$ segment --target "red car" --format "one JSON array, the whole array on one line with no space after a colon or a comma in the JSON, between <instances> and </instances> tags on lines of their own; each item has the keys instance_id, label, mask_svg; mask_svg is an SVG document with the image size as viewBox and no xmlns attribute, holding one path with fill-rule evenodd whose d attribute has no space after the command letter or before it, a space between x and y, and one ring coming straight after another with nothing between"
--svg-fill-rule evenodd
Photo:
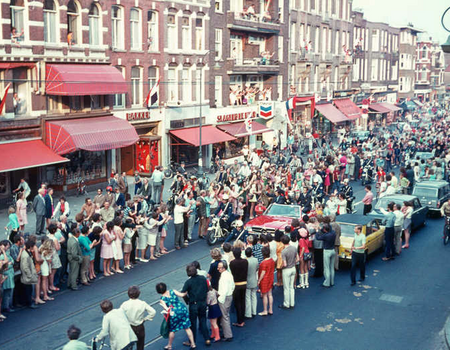
<instances>
[{"instance_id":1,"label":"red car","mask_svg":"<svg viewBox=\"0 0 450 350\"><path fill-rule=\"evenodd\" d=\"M290 225L293 219L296 218L301 221L302 216L301 207L298 205L271 204L264 213L264 214L255 218L251 220L245 224L244 229L250 234L273 234L278 229L284 231L285 227Z\"/></svg>"}]
</instances>

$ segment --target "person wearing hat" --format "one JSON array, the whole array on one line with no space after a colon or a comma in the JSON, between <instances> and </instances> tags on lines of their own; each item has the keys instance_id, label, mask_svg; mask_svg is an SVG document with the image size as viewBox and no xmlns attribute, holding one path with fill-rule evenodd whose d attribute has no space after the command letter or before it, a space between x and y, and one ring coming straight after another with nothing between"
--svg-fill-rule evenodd
<instances>
[{"instance_id":1,"label":"person wearing hat","mask_svg":"<svg viewBox=\"0 0 450 350\"><path fill-rule=\"evenodd\" d=\"M228 218L226 222L228 226L229 225L234 221L235 216L233 213L233 207L231 202L230 201L229 195L225 194L224 194L222 198L222 200L214 213L214 215L227 216Z\"/></svg>"},{"instance_id":2,"label":"person wearing hat","mask_svg":"<svg viewBox=\"0 0 450 350\"><path fill-rule=\"evenodd\" d=\"M242 242L246 242L246 236L248 235L247 231L244 231L243 226L244 226L242 220L236 220L234 224L235 227L233 228L231 232L225 240L224 243L234 240L239 238Z\"/></svg>"}]
</instances>

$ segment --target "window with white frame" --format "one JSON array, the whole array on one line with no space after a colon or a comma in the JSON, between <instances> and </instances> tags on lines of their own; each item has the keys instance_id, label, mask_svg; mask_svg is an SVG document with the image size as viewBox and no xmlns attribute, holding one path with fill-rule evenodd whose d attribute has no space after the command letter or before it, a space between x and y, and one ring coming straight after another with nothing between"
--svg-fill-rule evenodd
<instances>
[{"instance_id":1,"label":"window with white frame","mask_svg":"<svg viewBox=\"0 0 450 350\"><path fill-rule=\"evenodd\" d=\"M114 5L111 10L112 26L111 32L112 36L112 49L124 49L124 25L123 8L119 6Z\"/></svg>"},{"instance_id":2,"label":"window with white frame","mask_svg":"<svg viewBox=\"0 0 450 350\"><path fill-rule=\"evenodd\" d=\"M89 41L90 45L95 45L93 46L100 45L101 43L101 39L102 31L100 23L100 13L98 5L94 3L92 3L89 13Z\"/></svg>"},{"instance_id":3,"label":"window with white frame","mask_svg":"<svg viewBox=\"0 0 450 350\"><path fill-rule=\"evenodd\" d=\"M177 25L177 20L175 14L168 14L167 17L167 32L168 36L167 37L171 39L169 40L168 41L168 49L175 50L178 48L178 43L177 45L178 40Z\"/></svg>"},{"instance_id":4,"label":"window with white frame","mask_svg":"<svg viewBox=\"0 0 450 350\"><path fill-rule=\"evenodd\" d=\"M159 67L153 66L152 66L148 68L148 87L149 91L153 88L159 79ZM158 99L156 103L157 106L159 103L160 94L158 94Z\"/></svg>"},{"instance_id":5,"label":"window with white frame","mask_svg":"<svg viewBox=\"0 0 450 350\"><path fill-rule=\"evenodd\" d=\"M167 86L168 90L168 93L167 98L168 102L176 102L178 98L177 83L177 72L175 68L174 67L170 67L168 71L168 76L167 78L168 82Z\"/></svg>"},{"instance_id":6,"label":"window with white frame","mask_svg":"<svg viewBox=\"0 0 450 350\"><path fill-rule=\"evenodd\" d=\"M203 35L204 31L203 26L203 18L196 18L195 24L196 22L195 33L195 41L196 39L195 48L197 50L203 50L204 48Z\"/></svg>"},{"instance_id":7,"label":"window with white frame","mask_svg":"<svg viewBox=\"0 0 450 350\"><path fill-rule=\"evenodd\" d=\"M279 36L278 39L278 57L277 57L279 62L283 62L284 60L284 54L283 56L284 48L284 41L283 43L284 38L283 36Z\"/></svg>"},{"instance_id":8,"label":"window with white frame","mask_svg":"<svg viewBox=\"0 0 450 350\"><path fill-rule=\"evenodd\" d=\"M265 46L266 42L264 37L260 36L250 35L248 38L248 43L259 47L259 54L260 54L265 51Z\"/></svg>"},{"instance_id":9,"label":"window with white frame","mask_svg":"<svg viewBox=\"0 0 450 350\"><path fill-rule=\"evenodd\" d=\"M297 49L296 44L297 46L296 39L296 23L294 22L293 21L290 25L290 51L294 51L293 52L297 51Z\"/></svg>"},{"instance_id":10,"label":"window with white frame","mask_svg":"<svg viewBox=\"0 0 450 350\"><path fill-rule=\"evenodd\" d=\"M148 35L147 41L148 39L148 50L151 51L158 51L158 12L154 11L148 11L147 14Z\"/></svg>"},{"instance_id":11,"label":"window with white frame","mask_svg":"<svg viewBox=\"0 0 450 350\"><path fill-rule=\"evenodd\" d=\"M185 50L192 50L192 43L191 24L190 17L188 16L184 16L181 18L182 36L182 49Z\"/></svg>"},{"instance_id":12,"label":"window with white frame","mask_svg":"<svg viewBox=\"0 0 450 350\"><path fill-rule=\"evenodd\" d=\"M423 66L421 71L420 74L420 78L419 80L423 82L426 82L428 80L427 75L427 70L425 66Z\"/></svg>"},{"instance_id":13,"label":"window with white frame","mask_svg":"<svg viewBox=\"0 0 450 350\"><path fill-rule=\"evenodd\" d=\"M201 73L202 65L195 70L195 101L199 102L203 99L201 95L202 89L202 78L201 80L202 71Z\"/></svg>"},{"instance_id":14,"label":"window with white frame","mask_svg":"<svg viewBox=\"0 0 450 350\"><path fill-rule=\"evenodd\" d=\"M373 30L372 31L372 51L377 52L378 52L380 47L380 43L379 30L375 29Z\"/></svg>"},{"instance_id":15,"label":"window with white frame","mask_svg":"<svg viewBox=\"0 0 450 350\"><path fill-rule=\"evenodd\" d=\"M223 12L222 7L222 0L215 0L215 11L218 12Z\"/></svg>"},{"instance_id":16,"label":"window with white frame","mask_svg":"<svg viewBox=\"0 0 450 350\"><path fill-rule=\"evenodd\" d=\"M131 102L132 106L141 106L143 102L142 93L142 71L141 67L137 66L135 66L131 68L131 79L132 91Z\"/></svg>"},{"instance_id":17,"label":"window with white frame","mask_svg":"<svg viewBox=\"0 0 450 350\"><path fill-rule=\"evenodd\" d=\"M234 34L230 35L230 58L235 60L235 64L238 65L242 65L243 61L243 51L242 36L238 35L232 35Z\"/></svg>"},{"instance_id":18,"label":"window with white frame","mask_svg":"<svg viewBox=\"0 0 450 350\"><path fill-rule=\"evenodd\" d=\"M378 59L372 59L371 66L371 80L374 81L378 80Z\"/></svg>"},{"instance_id":19,"label":"window with white frame","mask_svg":"<svg viewBox=\"0 0 450 350\"><path fill-rule=\"evenodd\" d=\"M222 58L223 49L222 45L222 29L215 29L215 59L217 60L221 60Z\"/></svg>"},{"instance_id":20,"label":"window with white frame","mask_svg":"<svg viewBox=\"0 0 450 350\"><path fill-rule=\"evenodd\" d=\"M70 42L69 45L76 45L82 43L81 26L81 13L79 4L75 0L70 0L67 6L67 14L68 36L68 40L71 40L71 44Z\"/></svg>"},{"instance_id":21,"label":"window with white frame","mask_svg":"<svg viewBox=\"0 0 450 350\"><path fill-rule=\"evenodd\" d=\"M353 81L358 81L359 79L360 62L360 59L355 59L355 62L353 66Z\"/></svg>"},{"instance_id":22,"label":"window with white frame","mask_svg":"<svg viewBox=\"0 0 450 350\"><path fill-rule=\"evenodd\" d=\"M335 33L335 41L334 46L335 50L334 51L336 55L338 55L340 51L339 46L340 48L339 41L339 33L340 33L338 29Z\"/></svg>"},{"instance_id":23,"label":"window with white frame","mask_svg":"<svg viewBox=\"0 0 450 350\"><path fill-rule=\"evenodd\" d=\"M215 106L217 107L221 107L223 106L222 97L222 76L217 75L216 77L215 75Z\"/></svg>"},{"instance_id":24,"label":"window with white frame","mask_svg":"<svg viewBox=\"0 0 450 350\"><path fill-rule=\"evenodd\" d=\"M125 108L125 94L115 94L114 97L113 107L116 108ZM125 68L120 66L116 66L115 68L121 72L122 76L125 77Z\"/></svg>"},{"instance_id":25,"label":"window with white frame","mask_svg":"<svg viewBox=\"0 0 450 350\"><path fill-rule=\"evenodd\" d=\"M44 12L44 41L47 43L57 43L57 36L56 38L57 31L57 8L54 0L45 0L43 14Z\"/></svg>"},{"instance_id":26,"label":"window with white frame","mask_svg":"<svg viewBox=\"0 0 450 350\"><path fill-rule=\"evenodd\" d=\"M142 38L141 14L140 10L137 8L131 8L130 13L130 33L131 49L136 50L142 50L142 41L141 36Z\"/></svg>"},{"instance_id":27,"label":"window with white frame","mask_svg":"<svg viewBox=\"0 0 450 350\"><path fill-rule=\"evenodd\" d=\"M25 5L24 0L11 0L10 10L11 16L11 27L12 41L19 42L24 40L25 32L25 26L26 22L24 16L25 18Z\"/></svg>"},{"instance_id":28,"label":"window with white frame","mask_svg":"<svg viewBox=\"0 0 450 350\"><path fill-rule=\"evenodd\" d=\"M400 92L404 92L405 87L404 82L404 77L400 77L399 82L399 90Z\"/></svg>"},{"instance_id":29,"label":"window with white frame","mask_svg":"<svg viewBox=\"0 0 450 350\"><path fill-rule=\"evenodd\" d=\"M190 70L188 67L184 67L182 71L182 98L183 102L187 103L192 101L192 86L190 78Z\"/></svg>"}]
</instances>

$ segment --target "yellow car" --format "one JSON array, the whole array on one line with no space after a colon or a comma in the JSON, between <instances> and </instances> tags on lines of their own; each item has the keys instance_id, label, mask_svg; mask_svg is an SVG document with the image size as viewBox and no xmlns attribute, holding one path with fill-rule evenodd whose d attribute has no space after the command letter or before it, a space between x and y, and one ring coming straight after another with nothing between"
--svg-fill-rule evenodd
<instances>
[{"instance_id":1,"label":"yellow car","mask_svg":"<svg viewBox=\"0 0 450 350\"><path fill-rule=\"evenodd\" d=\"M339 259L342 261L351 261L352 258L351 253L351 249L355 234L354 231L355 226L360 225L362 226L362 234L366 234L366 257L370 254L383 247L384 243L384 235L385 227L381 225L381 219L359 214L344 214L336 217L336 222L341 226L341 232L339 252Z\"/></svg>"}]
</instances>

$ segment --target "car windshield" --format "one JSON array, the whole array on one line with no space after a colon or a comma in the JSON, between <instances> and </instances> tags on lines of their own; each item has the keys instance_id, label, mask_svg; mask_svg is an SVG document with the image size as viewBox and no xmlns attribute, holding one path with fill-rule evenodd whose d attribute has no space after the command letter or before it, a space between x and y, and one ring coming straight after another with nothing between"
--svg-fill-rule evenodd
<instances>
[{"instance_id":1,"label":"car windshield","mask_svg":"<svg viewBox=\"0 0 450 350\"><path fill-rule=\"evenodd\" d=\"M379 209L381 208L386 209L388 204L388 203L393 202L396 204L398 204L403 205L403 201L397 198L394 199L389 197L385 197L380 199L379 199L376 204L375 209Z\"/></svg>"},{"instance_id":2,"label":"car windshield","mask_svg":"<svg viewBox=\"0 0 450 350\"><path fill-rule=\"evenodd\" d=\"M351 224L343 223L339 223L341 230L341 236L344 237L349 237L353 238L355 234L354 231L354 229L355 225Z\"/></svg>"},{"instance_id":3,"label":"car windshield","mask_svg":"<svg viewBox=\"0 0 450 350\"><path fill-rule=\"evenodd\" d=\"M419 197L431 197L436 198L437 196L437 189L422 187L415 187L413 193L415 195Z\"/></svg>"},{"instance_id":4,"label":"car windshield","mask_svg":"<svg viewBox=\"0 0 450 350\"><path fill-rule=\"evenodd\" d=\"M274 204L270 207L269 207L265 214L265 215L274 216L281 216L286 217L299 218L301 217L300 212L300 207L296 206Z\"/></svg>"}]
</instances>

